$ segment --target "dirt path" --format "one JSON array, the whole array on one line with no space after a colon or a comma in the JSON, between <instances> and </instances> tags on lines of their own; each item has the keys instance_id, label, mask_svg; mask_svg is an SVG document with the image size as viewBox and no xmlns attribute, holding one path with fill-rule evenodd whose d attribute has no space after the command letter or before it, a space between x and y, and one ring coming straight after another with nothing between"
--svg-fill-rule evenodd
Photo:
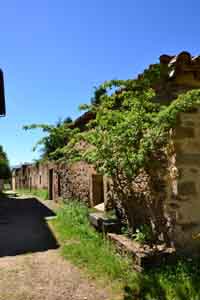
<instances>
[{"instance_id":1,"label":"dirt path","mask_svg":"<svg viewBox=\"0 0 200 300\"><path fill-rule=\"evenodd\" d=\"M0 300L95 300L113 300L109 291L102 288L90 280L77 268L67 261L62 258L59 252L59 246L50 229L45 222L45 218L54 214L50 208L35 199L18 199L12 197L10 198L0 199Z\"/></svg>"},{"instance_id":2,"label":"dirt path","mask_svg":"<svg viewBox=\"0 0 200 300\"><path fill-rule=\"evenodd\" d=\"M68 262L61 258L57 250L49 250L49 251L34 253L35 254L22 255L11 257L0 258L0 300L87 300L112 300L109 296L109 292L103 289L96 287L94 283L84 278L81 274L78 269L73 266Z\"/></svg>"}]
</instances>

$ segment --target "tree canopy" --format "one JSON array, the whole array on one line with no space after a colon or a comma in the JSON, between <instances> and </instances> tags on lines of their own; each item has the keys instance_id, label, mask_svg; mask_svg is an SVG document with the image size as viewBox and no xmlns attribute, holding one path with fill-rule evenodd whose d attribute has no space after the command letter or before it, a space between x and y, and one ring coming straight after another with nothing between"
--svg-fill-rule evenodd
<instances>
[{"instance_id":1,"label":"tree canopy","mask_svg":"<svg viewBox=\"0 0 200 300\"><path fill-rule=\"evenodd\" d=\"M4 151L2 146L0 144L0 179L6 179L10 178L10 171L9 162L6 154L5 151Z\"/></svg>"},{"instance_id":2,"label":"tree canopy","mask_svg":"<svg viewBox=\"0 0 200 300\"><path fill-rule=\"evenodd\" d=\"M63 147L68 143L70 136L71 131L69 127L70 124L72 124L72 119L68 117L64 120L59 120L55 125L41 124L35 124L27 125L23 126L24 130L40 129L44 132L45 136L37 142L38 143L34 146L33 151L35 151L39 146L40 148L41 154L41 158L42 160L51 159L51 155L58 149ZM54 159L59 159L60 157L58 154L54 156Z\"/></svg>"},{"instance_id":3,"label":"tree canopy","mask_svg":"<svg viewBox=\"0 0 200 300\"><path fill-rule=\"evenodd\" d=\"M136 80L115 80L107 81L100 86L95 92L90 105L83 105L82 108L94 112L95 118L88 123L87 129L81 132L77 129L72 129L64 124L52 127L32 126L32 128L42 127L49 135L38 143L44 146L44 153L47 158L63 160L69 162L76 160L83 160L94 165L99 173L103 175L109 176L112 180L117 201L122 203L128 217L129 225L133 228L142 222L136 220L139 214L133 216L133 210L137 211L140 206L145 205L143 211L149 213L148 218L152 218L153 214L155 228L159 228L156 224L157 222L164 227L165 221L160 221L164 216L162 205L158 204L158 200L155 192L159 185L152 180L152 174L156 174L159 169L163 169L163 161L167 161L167 149L170 139L170 129L174 128L176 124L178 114L200 103L200 89L190 91L180 95L169 104L164 106L162 102L156 102L156 90L153 88L160 82L160 66L156 65L145 72L143 76ZM151 191L151 197L146 193L141 202L141 193L135 190L134 182L141 173L145 173L148 179L148 185ZM84 141L85 147L79 147L80 141ZM143 204L150 199L149 203ZM151 202L151 209L148 207ZM160 198L160 203L164 200ZM160 211L155 211L158 207ZM149 224L153 223L148 220ZM165 163L165 171L167 172Z\"/></svg>"}]
</instances>

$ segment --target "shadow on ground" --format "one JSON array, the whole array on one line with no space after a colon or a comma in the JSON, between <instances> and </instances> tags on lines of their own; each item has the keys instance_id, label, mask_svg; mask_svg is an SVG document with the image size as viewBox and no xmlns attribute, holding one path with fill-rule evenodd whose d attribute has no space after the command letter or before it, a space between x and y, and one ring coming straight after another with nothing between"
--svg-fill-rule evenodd
<instances>
[{"instance_id":1,"label":"shadow on ground","mask_svg":"<svg viewBox=\"0 0 200 300\"><path fill-rule=\"evenodd\" d=\"M58 244L48 225L45 220L46 216L47 217L55 216L55 213L40 202L35 198L18 198L11 196L0 196L0 257L7 256L13 256L17 255L31 252L44 251L50 249L54 249L58 248Z\"/></svg>"}]
</instances>

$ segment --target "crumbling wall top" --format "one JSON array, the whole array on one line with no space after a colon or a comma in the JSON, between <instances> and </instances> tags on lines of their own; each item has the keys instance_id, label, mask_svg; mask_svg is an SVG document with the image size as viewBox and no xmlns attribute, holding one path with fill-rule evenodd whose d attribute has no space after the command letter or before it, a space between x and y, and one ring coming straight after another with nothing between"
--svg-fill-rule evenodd
<instances>
[{"instance_id":1,"label":"crumbling wall top","mask_svg":"<svg viewBox=\"0 0 200 300\"><path fill-rule=\"evenodd\" d=\"M165 54L160 56L160 63L162 74L162 76L164 76L166 80L172 81L176 84L178 85L187 86L193 88L200 88L200 56L192 56L189 52L185 51L182 52L175 56L167 55Z\"/></svg>"}]
</instances>

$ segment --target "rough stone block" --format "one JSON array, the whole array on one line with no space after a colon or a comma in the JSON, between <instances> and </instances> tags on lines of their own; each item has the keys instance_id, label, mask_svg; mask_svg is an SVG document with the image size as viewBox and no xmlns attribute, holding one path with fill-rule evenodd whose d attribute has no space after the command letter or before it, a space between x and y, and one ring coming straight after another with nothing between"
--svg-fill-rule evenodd
<instances>
[{"instance_id":1,"label":"rough stone block","mask_svg":"<svg viewBox=\"0 0 200 300\"><path fill-rule=\"evenodd\" d=\"M191 167L190 172L194 174L198 174L199 170L200 169L192 168Z\"/></svg>"},{"instance_id":2,"label":"rough stone block","mask_svg":"<svg viewBox=\"0 0 200 300\"><path fill-rule=\"evenodd\" d=\"M189 154L183 154L177 155L177 164L181 164L182 165L200 167L200 155L199 153L195 153L191 154L187 153Z\"/></svg>"},{"instance_id":3,"label":"rough stone block","mask_svg":"<svg viewBox=\"0 0 200 300\"><path fill-rule=\"evenodd\" d=\"M166 247L165 245L159 245L152 247L148 245L142 245L130 239L123 235L114 234L109 232L108 236L109 240L111 240L114 244L118 252L123 255L129 255L133 260L133 268L140 272L147 268L155 266L159 266L162 263L167 263L174 262L176 259L176 252L175 248Z\"/></svg>"},{"instance_id":4,"label":"rough stone block","mask_svg":"<svg viewBox=\"0 0 200 300\"><path fill-rule=\"evenodd\" d=\"M183 126L181 127L176 128L175 133L175 138L178 139L190 138L194 138L195 134L194 128L190 127Z\"/></svg>"},{"instance_id":5,"label":"rough stone block","mask_svg":"<svg viewBox=\"0 0 200 300\"><path fill-rule=\"evenodd\" d=\"M103 213L97 212L99 213L90 213L89 216L89 220L91 225L94 226L97 230L101 231L102 229Z\"/></svg>"},{"instance_id":6,"label":"rough stone block","mask_svg":"<svg viewBox=\"0 0 200 300\"><path fill-rule=\"evenodd\" d=\"M180 205L176 203L169 203L169 206L173 209L179 209L180 207Z\"/></svg>"},{"instance_id":7,"label":"rough stone block","mask_svg":"<svg viewBox=\"0 0 200 300\"><path fill-rule=\"evenodd\" d=\"M95 213L90 213L89 216L89 220L91 225L95 227L98 231L101 231L105 233L112 232L116 233L120 233L121 229L121 225L118 221L117 219L113 218L109 218L105 217L103 213L99 212Z\"/></svg>"},{"instance_id":8,"label":"rough stone block","mask_svg":"<svg viewBox=\"0 0 200 300\"><path fill-rule=\"evenodd\" d=\"M104 219L102 223L102 231L105 233L120 233L121 231L121 225L117 220L113 219Z\"/></svg>"},{"instance_id":9,"label":"rough stone block","mask_svg":"<svg viewBox=\"0 0 200 300\"><path fill-rule=\"evenodd\" d=\"M191 181L186 181L188 182L184 182L178 183L178 190L180 195L196 195L197 193L196 186L195 182Z\"/></svg>"},{"instance_id":10,"label":"rough stone block","mask_svg":"<svg viewBox=\"0 0 200 300\"><path fill-rule=\"evenodd\" d=\"M188 127L194 127L195 125L195 123L194 122L189 120L190 121L186 121L184 125Z\"/></svg>"},{"instance_id":11,"label":"rough stone block","mask_svg":"<svg viewBox=\"0 0 200 300\"><path fill-rule=\"evenodd\" d=\"M180 223L179 221L178 225L180 225L183 231L188 231L192 230L197 227L198 227L199 224L195 222Z\"/></svg>"}]
</instances>

